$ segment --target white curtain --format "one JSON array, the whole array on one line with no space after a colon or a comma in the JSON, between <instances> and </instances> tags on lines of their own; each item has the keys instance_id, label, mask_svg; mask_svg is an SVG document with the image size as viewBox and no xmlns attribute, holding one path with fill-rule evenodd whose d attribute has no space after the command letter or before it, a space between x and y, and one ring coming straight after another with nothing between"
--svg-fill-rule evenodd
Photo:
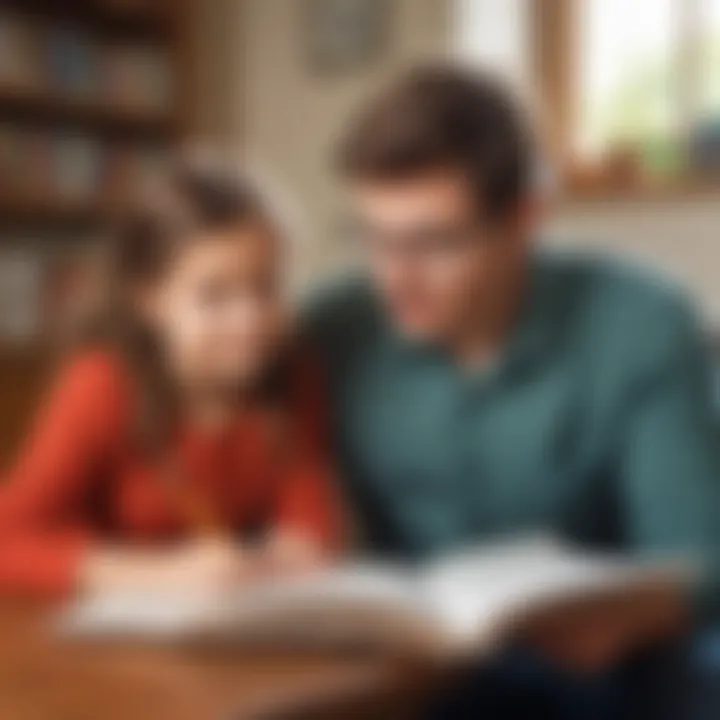
<instances>
[{"instance_id":1,"label":"white curtain","mask_svg":"<svg viewBox=\"0 0 720 720\"><path fill-rule=\"evenodd\" d=\"M525 96L530 89L531 65L532 0L456 0L455 25L456 50L459 56L468 62L489 68L503 76Z\"/></svg>"}]
</instances>

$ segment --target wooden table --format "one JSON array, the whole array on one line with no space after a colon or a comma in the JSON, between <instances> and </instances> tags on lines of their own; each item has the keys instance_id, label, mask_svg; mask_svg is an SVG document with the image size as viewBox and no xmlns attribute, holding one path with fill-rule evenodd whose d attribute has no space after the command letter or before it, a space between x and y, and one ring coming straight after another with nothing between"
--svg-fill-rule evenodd
<instances>
[{"instance_id":1,"label":"wooden table","mask_svg":"<svg viewBox=\"0 0 720 720\"><path fill-rule=\"evenodd\" d=\"M41 608L0 602L0 719L9 720L202 720L254 718L374 718L414 718L422 691L427 685L418 669L396 660L344 655L333 656L295 652L284 654L229 650L131 645L127 643L78 642L56 638L47 626L49 617Z\"/></svg>"}]
</instances>

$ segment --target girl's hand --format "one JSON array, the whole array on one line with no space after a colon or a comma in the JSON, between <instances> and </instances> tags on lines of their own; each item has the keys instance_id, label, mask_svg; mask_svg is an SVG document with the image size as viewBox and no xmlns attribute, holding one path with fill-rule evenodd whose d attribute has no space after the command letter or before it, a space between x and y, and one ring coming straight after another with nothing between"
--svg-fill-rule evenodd
<instances>
[{"instance_id":1,"label":"girl's hand","mask_svg":"<svg viewBox=\"0 0 720 720\"><path fill-rule=\"evenodd\" d=\"M262 572L269 574L282 575L303 574L311 572L320 568L327 562L328 558L319 545L312 537L299 531L283 530L273 534L261 552L260 559Z\"/></svg>"},{"instance_id":2,"label":"girl's hand","mask_svg":"<svg viewBox=\"0 0 720 720\"><path fill-rule=\"evenodd\" d=\"M176 550L165 566L158 568L160 574L159 578L170 590L189 591L199 591L211 593L221 592L233 587L253 574L255 563L249 554L231 542L220 538L211 538L198 541L186 547Z\"/></svg>"},{"instance_id":3,"label":"girl's hand","mask_svg":"<svg viewBox=\"0 0 720 720\"><path fill-rule=\"evenodd\" d=\"M212 538L198 541L167 550L102 549L91 552L82 566L79 579L81 587L90 591L161 591L170 593L203 592L220 594L255 573L255 560L246 552L229 541Z\"/></svg>"}]
</instances>

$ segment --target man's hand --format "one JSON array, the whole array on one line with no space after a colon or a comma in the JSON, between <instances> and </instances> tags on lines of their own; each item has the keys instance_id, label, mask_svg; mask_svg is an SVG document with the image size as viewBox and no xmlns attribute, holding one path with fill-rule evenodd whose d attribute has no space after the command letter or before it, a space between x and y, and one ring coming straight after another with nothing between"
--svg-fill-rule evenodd
<instances>
[{"instance_id":1,"label":"man's hand","mask_svg":"<svg viewBox=\"0 0 720 720\"><path fill-rule=\"evenodd\" d=\"M582 673L593 673L608 670L632 653L681 632L687 623L685 602L681 590L664 582L622 593L574 602L555 610L539 614L528 621L521 631L521 638L556 663L569 670Z\"/></svg>"}]
</instances>

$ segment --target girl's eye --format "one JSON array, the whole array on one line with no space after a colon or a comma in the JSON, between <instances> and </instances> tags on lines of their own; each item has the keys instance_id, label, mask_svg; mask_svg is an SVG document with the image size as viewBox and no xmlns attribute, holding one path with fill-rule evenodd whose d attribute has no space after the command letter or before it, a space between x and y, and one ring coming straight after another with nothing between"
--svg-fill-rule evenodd
<instances>
[{"instance_id":1,"label":"girl's eye","mask_svg":"<svg viewBox=\"0 0 720 720\"><path fill-rule=\"evenodd\" d=\"M197 284L195 291L195 302L200 307L208 309L217 308L226 304L235 302L242 299L257 302L270 302L278 291L278 283L276 278L272 273L263 276L249 279L241 284L236 281L222 281L216 280Z\"/></svg>"}]
</instances>

